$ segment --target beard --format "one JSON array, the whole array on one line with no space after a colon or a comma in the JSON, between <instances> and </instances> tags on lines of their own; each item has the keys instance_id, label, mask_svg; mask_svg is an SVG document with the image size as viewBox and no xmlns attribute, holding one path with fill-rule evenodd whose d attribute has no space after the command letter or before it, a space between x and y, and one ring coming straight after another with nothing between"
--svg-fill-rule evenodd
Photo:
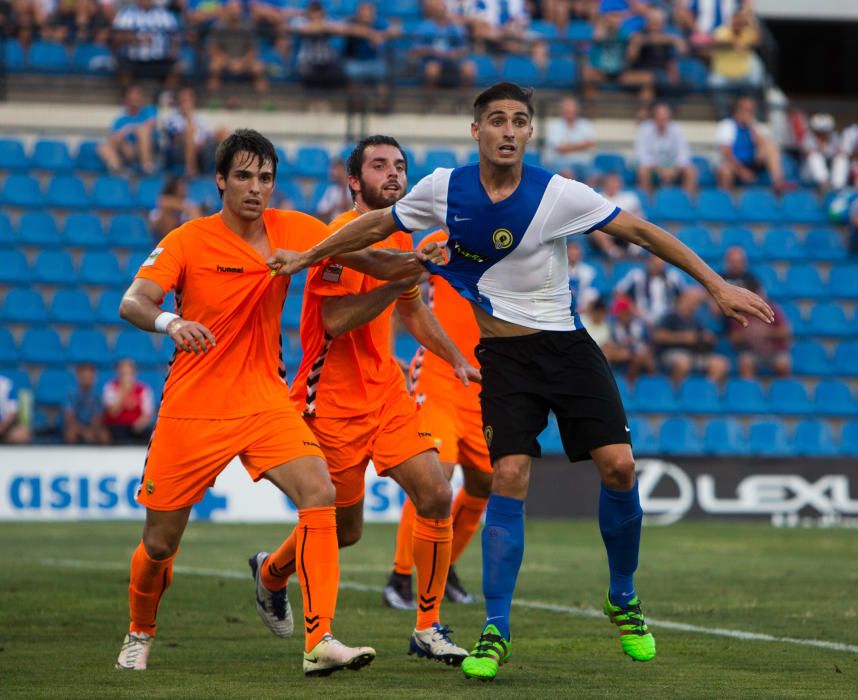
<instances>
[{"instance_id":1,"label":"beard","mask_svg":"<svg viewBox=\"0 0 858 700\"><path fill-rule=\"evenodd\" d=\"M374 189L369 187L361 180L361 189L360 194L364 202L369 209L375 210L387 208L400 199L405 193L404 188L395 193L391 192L385 192L382 188Z\"/></svg>"}]
</instances>

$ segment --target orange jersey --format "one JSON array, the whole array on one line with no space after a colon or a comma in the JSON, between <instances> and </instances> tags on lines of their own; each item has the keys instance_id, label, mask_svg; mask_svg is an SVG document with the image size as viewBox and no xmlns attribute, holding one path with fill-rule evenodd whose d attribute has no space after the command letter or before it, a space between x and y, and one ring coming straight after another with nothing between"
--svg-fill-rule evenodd
<instances>
[{"instance_id":1,"label":"orange jersey","mask_svg":"<svg viewBox=\"0 0 858 700\"><path fill-rule=\"evenodd\" d=\"M427 301L430 309L453 342L472 366L479 367L478 361L475 356L475 348L479 341L479 330L470 304L453 289L448 282L438 275L432 275L429 280ZM456 393L466 392L475 396L479 395L479 385L474 383L464 388L454 374L450 365L440 357L421 346L412 362L411 367L412 390L416 393L426 393L443 381L457 385ZM432 242L441 244L447 241L447 234L443 231L437 231L424 238L419 245L419 249Z\"/></svg>"},{"instance_id":2,"label":"orange jersey","mask_svg":"<svg viewBox=\"0 0 858 700\"><path fill-rule=\"evenodd\" d=\"M291 407L281 358L280 319L290 279L285 276L271 277L263 256L243 239L228 229L219 213L190 221L169 233L141 266L136 277L155 281L165 293L175 288L178 313L185 319L197 322L208 328L215 336L216 346L204 354L176 352L165 385L159 415L174 418L234 418ZM266 209L263 217L270 247L305 251L330 235L326 226L316 219L300 212Z\"/></svg>"},{"instance_id":3,"label":"orange jersey","mask_svg":"<svg viewBox=\"0 0 858 700\"><path fill-rule=\"evenodd\" d=\"M326 297L366 294L386 283L354 270L329 263L310 270L306 283L300 330L303 358L292 386L291 395L298 409L307 416L342 417L368 414L383 404L392 393L404 390L405 379L391 351L391 317L395 303L391 305L371 321L336 338L328 337L322 322L322 303ZM408 251L413 248L410 236L402 232L396 232L384 240L376 243L372 247ZM340 215L328 226L333 233L360 215L352 210Z\"/></svg>"}]
</instances>

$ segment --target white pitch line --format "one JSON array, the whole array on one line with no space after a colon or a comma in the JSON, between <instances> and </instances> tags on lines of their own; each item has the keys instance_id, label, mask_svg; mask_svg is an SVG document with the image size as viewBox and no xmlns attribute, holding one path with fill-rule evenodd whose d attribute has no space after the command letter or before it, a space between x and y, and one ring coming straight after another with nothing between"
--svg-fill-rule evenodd
<instances>
[{"instance_id":1,"label":"white pitch line","mask_svg":"<svg viewBox=\"0 0 858 700\"><path fill-rule=\"evenodd\" d=\"M731 638L741 640L788 644L818 648L849 653L858 654L858 646L822 640L781 637L760 633L722 628L704 627L678 622L650 618L646 621L654 627L698 634ZM603 618L603 613L597 609L562 605L519 599L513 599L514 606L569 615L575 617L598 619ZM40 562L45 566L95 570L118 571L128 571L129 564L122 563L99 562L69 559L44 559ZM249 579L249 574L236 571L190 567L178 565L174 567L175 573L206 577L244 580ZM340 581L340 588L365 592L382 593L382 587L347 581Z\"/></svg>"}]
</instances>

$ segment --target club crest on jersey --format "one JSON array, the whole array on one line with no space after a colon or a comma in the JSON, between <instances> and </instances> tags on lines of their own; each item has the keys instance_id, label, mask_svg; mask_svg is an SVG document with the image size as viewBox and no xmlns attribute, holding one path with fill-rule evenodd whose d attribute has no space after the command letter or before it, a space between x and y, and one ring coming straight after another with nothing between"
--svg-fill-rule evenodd
<instances>
[{"instance_id":1,"label":"club crest on jersey","mask_svg":"<svg viewBox=\"0 0 858 700\"><path fill-rule=\"evenodd\" d=\"M484 434L487 446L491 447L492 442L493 438L493 426L485 426L484 430Z\"/></svg>"},{"instance_id":2,"label":"club crest on jersey","mask_svg":"<svg viewBox=\"0 0 858 700\"><path fill-rule=\"evenodd\" d=\"M158 256L163 252L164 248L162 247L156 247L144 261L141 265L141 267L148 267L154 265L155 262Z\"/></svg>"},{"instance_id":3,"label":"club crest on jersey","mask_svg":"<svg viewBox=\"0 0 858 700\"><path fill-rule=\"evenodd\" d=\"M513 242L513 235L507 228L500 228L493 232L492 239L493 243L496 249L501 250L509 248Z\"/></svg>"},{"instance_id":4,"label":"club crest on jersey","mask_svg":"<svg viewBox=\"0 0 858 700\"><path fill-rule=\"evenodd\" d=\"M337 283L340 281L343 270L343 266L338 264L330 263L325 266L321 276L321 279L326 282Z\"/></svg>"}]
</instances>

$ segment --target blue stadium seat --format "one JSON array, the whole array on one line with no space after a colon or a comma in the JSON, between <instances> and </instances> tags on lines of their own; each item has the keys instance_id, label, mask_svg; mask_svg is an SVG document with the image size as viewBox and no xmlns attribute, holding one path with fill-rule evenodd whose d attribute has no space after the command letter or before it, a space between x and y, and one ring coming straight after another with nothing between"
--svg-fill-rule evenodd
<instances>
[{"instance_id":1,"label":"blue stadium seat","mask_svg":"<svg viewBox=\"0 0 858 700\"><path fill-rule=\"evenodd\" d=\"M566 57L558 57L550 59L546 72L544 80L545 84L549 87L557 89L568 89L574 87L578 82L578 74L577 65L574 59Z\"/></svg>"},{"instance_id":2,"label":"blue stadium seat","mask_svg":"<svg viewBox=\"0 0 858 700\"><path fill-rule=\"evenodd\" d=\"M89 205L89 199L84 182L75 175L57 175L49 183L46 195L47 206L64 209L86 209Z\"/></svg>"},{"instance_id":3,"label":"blue stadium seat","mask_svg":"<svg viewBox=\"0 0 858 700\"><path fill-rule=\"evenodd\" d=\"M130 358L141 367L161 364L161 360L155 349L151 334L135 329L126 329L119 332L114 342L112 355L115 362L124 358Z\"/></svg>"},{"instance_id":4,"label":"blue stadium seat","mask_svg":"<svg viewBox=\"0 0 858 700\"><path fill-rule=\"evenodd\" d=\"M330 159L326 148L319 146L302 146L297 149L294 162L294 172L296 176L323 179L327 178Z\"/></svg>"},{"instance_id":5,"label":"blue stadium seat","mask_svg":"<svg viewBox=\"0 0 858 700\"><path fill-rule=\"evenodd\" d=\"M400 333L396 335L394 343L396 357L410 363L420 345L409 333Z\"/></svg>"},{"instance_id":6,"label":"blue stadium seat","mask_svg":"<svg viewBox=\"0 0 858 700\"><path fill-rule=\"evenodd\" d=\"M840 442L839 453L845 456L854 456L858 457L858 421L852 421L843 425Z\"/></svg>"},{"instance_id":7,"label":"blue stadium seat","mask_svg":"<svg viewBox=\"0 0 858 700\"><path fill-rule=\"evenodd\" d=\"M714 169L712 163L707 157L700 155L692 155L692 163L697 171L698 185L702 188L710 188L714 186L716 182Z\"/></svg>"},{"instance_id":8,"label":"blue stadium seat","mask_svg":"<svg viewBox=\"0 0 858 700\"><path fill-rule=\"evenodd\" d=\"M386 2L384 6L388 16L395 17L402 19L417 19L420 15L420 4L419 0L390 0L390 2Z\"/></svg>"},{"instance_id":9,"label":"blue stadium seat","mask_svg":"<svg viewBox=\"0 0 858 700\"><path fill-rule=\"evenodd\" d=\"M819 224L824 223L826 218L824 209L820 205L815 195L805 190L798 190L784 194L782 203L783 219L790 222L809 224Z\"/></svg>"},{"instance_id":10,"label":"blue stadium seat","mask_svg":"<svg viewBox=\"0 0 858 700\"><path fill-rule=\"evenodd\" d=\"M721 412L721 403L718 388L714 383L704 377L689 377L679 387L677 403L681 412L711 414Z\"/></svg>"},{"instance_id":11,"label":"blue stadium seat","mask_svg":"<svg viewBox=\"0 0 858 700\"><path fill-rule=\"evenodd\" d=\"M707 221L726 223L730 223L736 221L736 208L729 193L723 190L717 189L705 189L700 192L697 203L696 214L699 219Z\"/></svg>"},{"instance_id":12,"label":"blue stadium seat","mask_svg":"<svg viewBox=\"0 0 858 700\"><path fill-rule=\"evenodd\" d=\"M659 433L659 445L661 453L675 455L694 455L701 454L703 450L702 442L698 431L692 420L684 417L674 417L666 420L662 423Z\"/></svg>"},{"instance_id":13,"label":"blue stadium seat","mask_svg":"<svg viewBox=\"0 0 858 700\"><path fill-rule=\"evenodd\" d=\"M662 187L656 193L653 199L653 203L650 213L652 219L664 221L677 221L681 222L692 221L697 218L697 213L688 195L683 189L676 187Z\"/></svg>"},{"instance_id":14,"label":"blue stadium seat","mask_svg":"<svg viewBox=\"0 0 858 700\"><path fill-rule=\"evenodd\" d=\"M104 175L96 178L93 184L91 200L93 207L111 210L133 209L134 203L128 183L125 179L115 176Z\"/></svg>"},{"instance_id":15,"label":"blue stadium seat","mask_svg":"<svg viewBox=\"0 0 858 700\"><path fill-rule=\"evenodd\" d=\"M47 249L39 253L35 260L32 270L33 280L42 284L60 286L68 286L76 284L77 278L72 258L69 253L62 249Z\"/></svg>"},{"instance_id":16,"label":"blue stadium seat","mask_svg":"<svg viewBox=\"0 0 858 700\"><path fill-rule=\"evenodd\" d=\"M634 404L639 412L670 413L677 409L672 385L666 377L658 376L643 376L636 382L634 394Z\"/></svg>"},{"instance_id":17,"label":"blue stadium seat","mask_svg":"<svg viewBox=\"0 0 858 700\"><path fill-rule=\"evenodd\" d=\"M61 240L54 217L50 214L45 212L27 212L21 216L18 226L18 241L24 245L44 247L53 247L61 245Z\"/></svg>"},{"instance_id":18,"label":"blue stadium seat","mask_svg":"<svg viewBox=\"0 0 858 700\"><path fill-rule=\"evenodd\" d=\"M837 261L847 258L847 253L844 238L831 228L817 228L807 232L804 244L805 253L808 259L826 261Z\"/></svg>"},{"instance_id":19,"label":"blue stadium seat","mask_svg":"<svg viewBox=\"0 0 858 700\"><path fill-rule=\"evenodd\" d=\"M428 173L433 171L438 168L453 168L457 167L457 158L455 152L450 149L428 149L425 153L423 163L423 170Z\"/></svg>"},{"instance_id":20,"label":"blue stadium seat","mask_svg":"<svg viewBox=\"0 0 858 700\"><path fill-rule=\"evenodd\" d=\"M792 440L792 452L797 455L802 456L820 457L835 456L839 451L830 428L826 422L818 420L803 420L796 425Z\"/></svg>"},{"instance_id":21,"label":"blue stadium seat","mask_svg":"<svg viewBox=\"0 0 858 700\"><path fill-rule=\"evenodd\" d=\"M834 379L821 381L816 387L814 398L814 413L820 415L843 416L858 416L858 403L853 396L848 383Z\"/></svg>"},{"instance_id":22,"label":"blue stadium seat","mask_svg":"<svg viewBox=\"0 0 858 700\"><path fill-rule=\"evenodd\" d=\"M211 210L219 208L220 198L217 187L212 178L208 177L206 178L198 178L190 181L188 185L188 198L205 208ZM286 183L297 184L287 180Z\"/></svg>"},{"instance_id":23,"label":"blue stadium seat","mask_svg":"<svg viewBox=\"0 0 858 700\"><path fill-rule=\"evenodd\" d=\"M59 335L52 329L31 328L25 332L19 347L19 357L21 362L46 365L65 365L66 359Z\"/></svg>"},{"instance_id":24,"label":"blue stadium seat","mask_svg":"<svg viewBox=\"0 0 858 700\"><path fill-rule=\"evenodd\" d=\"M788 441L786 428L780 420L762 420L751 424L749 432L749 449L752 454L762 456L787 456L791 454L791 447Z\"/></svg>"},{"instance_id":25,"label":"blue stadium seat","mask_svg":"<svg viewBox=\"0 0 858 700\"><path fill-rule=\"evenodd\" d=\"M589 22L581 20L574 20L569 23L566 34L566 38L575 42L588 42L593 39L594 31L593 25Z\"/></svg>"},{"instance_id":26,"label":"blue stadium seat","mask_svg":"<svg viewBox=\"0 0 858 700\"><path fill-rule=\"evenodd\" d=\"M755 380L733 378L728 380L725 387L722 407L726 413L743 414L768 413L768 406L761 387Z\"/></svg>"},{"instance_id":27,"label":"blue stadium seat","mask_svg":"<svg viewBox=\"0 0 858 700\"><path fill-rule=\"evenodd\" d=\"M781 309L788 320L793 336L799 337L812 335L812 330L809 323L799 307L795 302L779 302Z\"/></svg>"},{"instance_id":28,"label":"blue stadium seat","mask_svg":"<svg viewBox=\"0 0 858 700\"><path fill-rule=\"evenodd\" d=\"M111 356L105 336L100 331L88 329L79 329L72 332L69 338L68 349L68 361L73 364L90 363L96 366L103 367L111 365Z\"/></svg>"},{"instance_id":29,"label":"blue stadium seat","mask_svg":"<svg viewBox=\"0 0 858 700\"><path fill-rule=\"evenodd\" d=\"M713 259L719 255L717 247L713 241L711 233L709 229L701 226L684 226L676 232L677 237L701 257Z\"/></svg>"},{"instance_id":30,"label":"blue stadium seat","mask_svg":"<svg viewBox=\"0 0 858 700\"><path fill-rule=\"evenodd\" d=\"M119 318L119 308L123 292L111 290L107 290L102 292L99 296L95 309L96 323L103 325L118 325L126 323Z\"/></svg>"},{"instance_id":31,"label":"blue stadium seat","mask_svg":"<svg viewBox=\"0 0 858 700\"><path fill-rule=\"evenodd\" d=\"M150 250L140 250L129 255L126 265L122 273L124 284L130 284L133 279L136 275L139 269L142 264L150 254Z\"/></svg>"},{"instance_id":32,"label":"blue stadium seat","mask_svg":"<svg viewBox=\"0 0 858 700\"><path fill-rule=\"evenodd\" d=\"M468 58L475 64L476 70L476 75L475 82L478 87L485 87L498 81L498 70L495 62L493 58L487 55L481 54L474 54Z\"/></svg>"},{"instance_id":33,"label":"blue stadium seat","mask_svg":"<svg viewBox=\"0 0 858 700\"><path fill-rule=\"evenodd\" d=\"M71 324L88 326L95 322L95 314L88 295L80 290L56 290L48 313L50 322L60 324Z\"/></svg>"},{"instance_id":34,"label":"blue stadium seat","mask_svg":"<svg viewBox=\"0 0 858 700\"><path fill-rule=\"evenodd\" d=\"M678 61L678 66L680 81L686 89L695 92L702 92L707 90L708 71L706 65L701 61L697 59L688 57L680 57Z\"/></svg>"},{"instance_id":35,"label":"blue stadium seat","mask_svg":"<svg viewBox=\"0 0 858 700\"><path fill-rule=\"evenodd\" d=\"M13 366L17 365L18 357L17 349L13 335L7 328L0 327L0 366ZM0 370L0 374L4 373Z\"/></svg>"},{"instance_id":36,"label":"blue stadium seat","mask_svg":"<svg viewBox=\"0 0 858 700\"><path fill-rule=\"evenodd\" d=\"M0 248L14 248L18 243L9 217L4 213L0 212Z\"/></svg>"},{"instance_id":37,"label":"blue stadium seat","mask_svg":"<svg viewBox=\"0 0 858 700\"><path fill-rule=\"evenodd\" d=\"M733 226L722 229L721 238L721 246L723 250L736 246L744 249L749 260L758 260L761 256L761 249L755 242L753 234L749 229L743 227Z\"/></svg>"},{"instance_id":38,"label":"blue stadium seat","mask_svg":"<svg viewBox=\"0 0 858 700\"><path fill-rule=\"evenodd\" d=\"M809 320L809 324L812 334L826 336L849 336L852 332L849 321L842 306L835 303L817 303L811 309Z\"/></svg>"},{"instance_id":39,"label":"blue stadium seat","mask_svg":"<svg viewBox=\"0 0 858 700\"><path fill-rule=\"evenodd\" d=\"M138 207L149 210L156 208L158 199L164 185L164 178L160 176L151 176L139 180L137 186L135 200Z\"/></svg>"},{"instance_id":40,"label":"blue stadium seat","mask_svg":"<svg viewBox=\"0 0 858 700\"><path fill-rule=\"evenodd\" d=\"M3 323L16 323L39 324L45 323L48 317L44 301L40 293L30 289L12 289L6 294L2 313Z\"/></svg>"},{"instance_id":41,"label":"blue stadium seat","mask_svg":"<svg viewBox=\"0 0 858 700\"><path fill-rule=\"evenodd\" d=\"M637 455L657 455L659 452L658 442L655 434L646 419L635 417L629 417L628 423L635 453Z\"/></svg>"},{"instance_id":42,"label":"blue stadium seat","mask_svg":"<svg viewBox=\"0 0 858 700\"><path fill-rule=\"evenodd\" d=\"M146 220L141 216L133 214L120 214L112 217L107 236L108 243L111 247L151 252L155 242L150 234Z\"/></svg>"},{"instance_id":43,"label":"blue stadium seat","mask_svg":"<svg viewBox=\"0 0 858 700\"><path fill-rule=\"evenodd\" d=\"M83 43L77 43L72 50L71 63L73 70L79 73L99 75L110 74L115 70L115 60L109 47L103 44Z\"/></svg>"},{"instance_id":44,"label":"blue stadium seat","mask_svg":"<svg viewBox=\"0 0 858 700\"><path fill-rule=\"evenodd\" d=\"M31 278L30 269L26 258L22 252L18 250L0 250L0 284L15 285L25 284L29 282Z\"/></svg>"},{"instance_id":45,"label":"blue stadium seat","mask_svg":"<svg viewBox=\"0 0 858 700\"><path fill-rule=\"evenodd\" d=\"M755 264L752 269L752 272L758 279L769 297L779 298L785 295L785 286L778 274L776 269L772 265Z\"/></svg>"},{"instance_id":46,"label":"blue stadium seat","mask_svg":"<svg viewBox=\"0 0 858 700\"><path fill-rule=\"evenodd\" d=\"M768 189L748 189L741 192L738 199L737 211L739 219L746 222L761 223L775 223L782 220L783 214L779 205L772 191Z\"/></svg>"},{"instance_id":47,"label":"blue stadium seat","mask_svg":"<svg viewBox=\"0 0 858 700\"><path fill-rule=\"evenodd\" d=\"M89 251L84 254L81 260L79 275L80 283L103 286L118 286L123 284L127 281L115 256L110 251Z\"/></svg>"},{"instance_id":48,"label":"blue stadium seat","mask_svg":"<svg viewBox=\"0 0 858 700\"><path fill-rule=\"evenodd\" d=\"M820 298L827 294L818 269L813 264L803 264L799 263L789 267L784 283L784 292L791 297L804 298Z\"/></svg>"},{"instance_id":49,"label":"blue stadium seat","mask_svg":"<svg viewBox=\"0 0 858 700\"><path fill-rule=\"evenodd\" d=\"M627 166L625 158L621 153L611 152L599 152L593 157L592 168L600 174L618 174L625 177Z\"/></svg>"},{"instance_id":50,"label":"blue stadium seat","mask_svg":"<svg viewBox=\"0 0 858 700\"><path fill-rule=\"evenodd\" d=\"M710 419L705 426L703 441L703 453L720 456L733 455L742 455L748 453L748 446L740 423L734 418Z\"/></svg>"},{"instance_id":51,"label":"blue stadium seat","mask_svg":"<svg viewBox=\"0 0 858 700\"><path fill-rule=\"evenodd\" d=\"M804 248L795 231L787 228L774 228L766 231L763 241L761 254L763 258L771 260L797 260L804 259Z\"/></svg>"},{"instance_id":52,"label":"blue stadium seat","mask_svg":"<svg viewBox=\"0 0 858 700\"><path fill-rule=\"evenodd\" d=\"M824 346L820 343L812 340L794 342L791 349L792 367L794 373L800 375L830 375L833 370L833 365Z\"/></svg>"},{"instance_id":53,"label":"blue stadium seat","mask_svg":"<svg viewBox=\"0 0 858 700\"><path fill-rule=\"evenodd\" d=\"M25 55L21 44L18 40L10 38L6 38L3 43L3 56L4 68L11 73L18 73L23 70L25 63Z\"/></svg>"},{"instance_id":54,"label":"blue stadium seat","mask_svg":"<svg viewBox=\"0 0 858 700\"><path fill-rule=\"evenodd\" d=\"M0 169L18 171L27 169L29 162L22 142L16 138L0 138Z\"/></svg>"},{"instance_id":55,"label":"blue stadium seat","mask_svg":"<svg viewBox=\"0 0 858 700\"><path fill-rule=\"evenodd\" d=\"M539 70L531 59L527 57L511 55L506 57L501 61L500 68L500 75L502 79L508 81L526 85L533 85L541 83L541 76Z\"/></svg>"},{"instance_id":56,"label":"blue stadium seat","mask_svg":"<svg viewBox=\"0 0 858 700\"><path fill-rule=\"evenodd\" d=\"M37 381L34 396L35 404L42 406L55 406L60 407L64 405L68 399L69 395L77 385L75 377L68 369L49 368L42 370Z\"/></svg>"},{"instance_id":57,"label":"blue stadium seat","mask_svg":"<svg viewBox=\"0 0 858 700\"><path fill-rule=\"evenodd\" d=\"M107 169L97 152L98 145L98 141L82 141L78 146L78 150L75 159L75 169L90 172L101 173L106 172Z\"/></svg>"},{"instance_id":58,"label":"blue stadium seat","mask_svg":"<svg viewBox=\"0 0 858 700\"><path fill-rule=\"evenodd\" d=\"M836 265L831 268L828 284L828 296L838 298L854 300L858 300L858 264L851 263L849 264Z\"/></svg>"},{"instance_id":59,"label":"blue stadium seat","mask_svg":"<svg viewBox=\"0 0 858 700\"><path fill-rule=\"evenodd\" d=\"M783 415L807 415L813 411L813 405L808 397L806 389L800 381L792 379L775 379L770 385L768 397L769 408L771 413Z\"/></svg>"},{"instance_id":60,"label":"blue stadium seat","mask_svg":"<svg viewBox=\"0 0 858 700\"><path fill-rule=\"evenodd\" d=\"M176 347L174 342L167 336L163 336L160 343L156 341L154 342L156 354L156 358L159 365L166 367L170 362L176 352ZM162 308L172 308L165 305L162 305Z\"/></svg>"},{"instance_id":61,"label":"blue stadium seat","mask_svg":"<svg viewBox=\"0 0 858 700\"><path fill-rule=\"evenodd\" d=\"M64 45L56 42L38 41L32 43L29 51L27 63L28 68L34 71L44 73L64 73L69 71L69 57Z\"/></svg>"},{"instance_id":62,"label":"blue stadium seat","mask_svg":"<svg viewBox=\"0 0 858 700\"><path fill-rule=\"evenodd\" d=\"M277 188L280 194L290 200L291 204L289 208L293 208L300 211L307 211L309 207L304 195L298 183L291 179L278 183Z\"/></svg>"},{"instance_id":63,"label":"blue stadium seat","mask_svg":"<svg viewBox=\"0 0 858 700\"><path fill-rule=\"evenodd\" d=\"M30 164L32 168L41 170L60 171L66 172L72 170L74 166L74 161L70 153L67 145L64 141L53 139L41 139L35 142L30 160Z\"/></svg>"},{"instance_id":64,"label":"blue stadium seat","mask_svg":"<svg viewBox=\"0 0 858 700\"><path fill-rule=\"evenodd\" d=\"M0 198L0 202L9 206L20 207L37 208L43 206L43 197L39 181L31 175L24 175L15 173L8 176L5 180Z\"/></svg>"},{"instance_id":65,"label":"blue stadium seat","mask_svg":"<svg viewBox=\"0 0 858 700\"><path fill-rule=\"evenodd\" d=\"M13 394L16 396L21 389L31 389L32 385L30 380L29 373L20 369L4 369L3 374L12 381L13 389Z\"/></svg>"},{"instance_id":66,"label":"blue stadium seat","mask_svg":"<svg viewBox=\"0 0 858 700\"><path fill-rule=\"evenodd\" d=\"M65 244L71 247L92 248L103 248L106 244L106 238L99 217L92 214L75 213L67 215L62 234Z\"/></svg>"}]
</instances>

